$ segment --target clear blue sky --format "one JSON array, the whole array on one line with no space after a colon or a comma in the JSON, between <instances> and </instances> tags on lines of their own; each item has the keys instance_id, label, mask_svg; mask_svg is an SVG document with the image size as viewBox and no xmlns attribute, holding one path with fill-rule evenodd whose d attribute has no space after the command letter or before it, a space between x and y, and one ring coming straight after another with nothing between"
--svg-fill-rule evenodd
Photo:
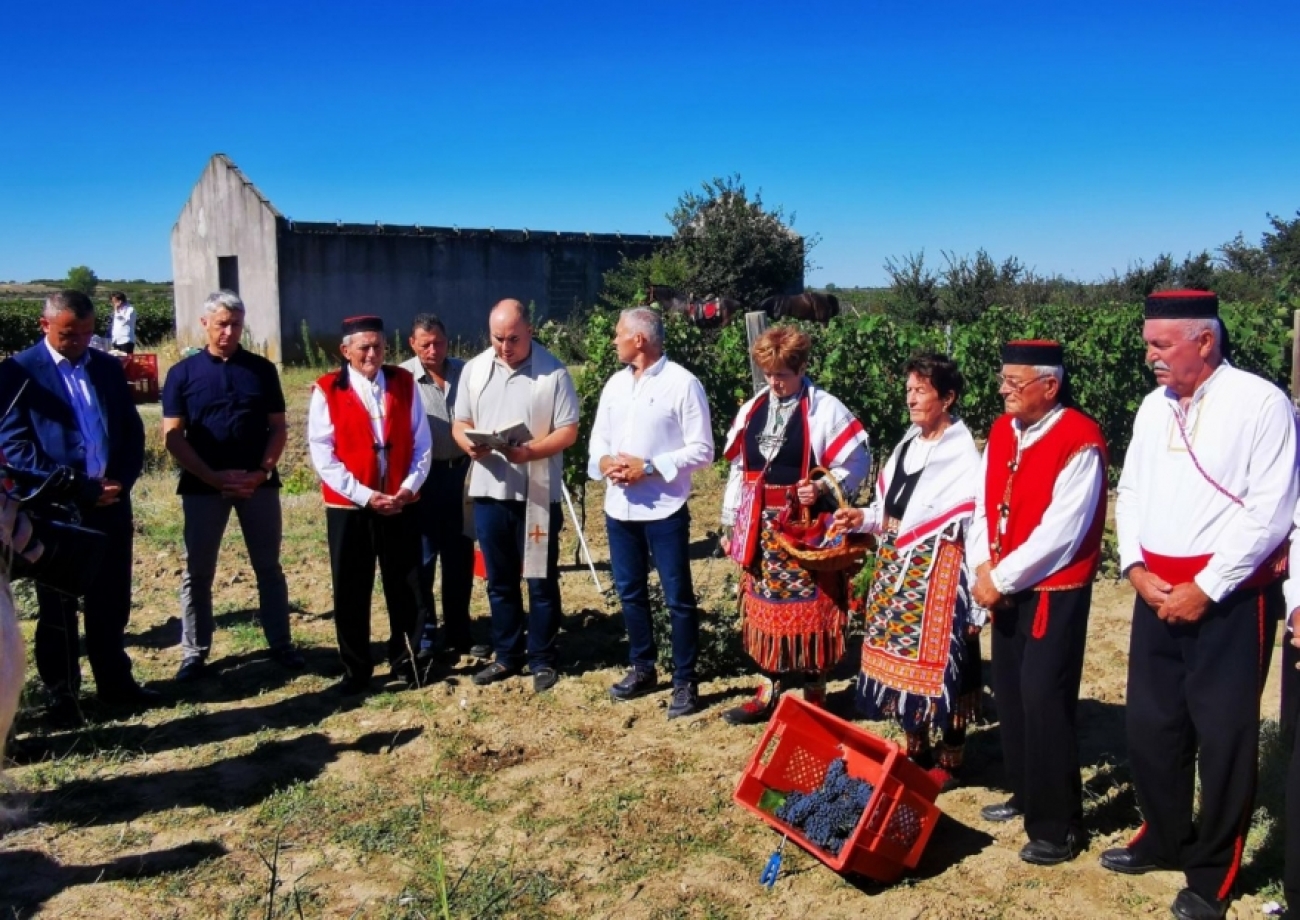
<instances>
[{"instance_id":1,"label":"clear blue sky","mask_svg":"<svg viewBox=\"0 0 1300 920\"><path fill-rule=\"evenodd\" d=\"M1090 280L1158 255L1212 249L1240 232L1257 242L1269 212L1291 217L1300 206L1300 3L1293 0L1127 2L733 3L311 2L21 3L6 8L0 64L0 281L63 276L71 265L88 264L104 278L170 278L169 229L210 154L225 151L286 215L297 219L667 233L665 215L681 193L712 177L739 173L749 190L797 215L796 230L822 235L809 283L880 285L884 259L917 251L1014 255L1039 271Z\"/></svg>"}]
</instances>

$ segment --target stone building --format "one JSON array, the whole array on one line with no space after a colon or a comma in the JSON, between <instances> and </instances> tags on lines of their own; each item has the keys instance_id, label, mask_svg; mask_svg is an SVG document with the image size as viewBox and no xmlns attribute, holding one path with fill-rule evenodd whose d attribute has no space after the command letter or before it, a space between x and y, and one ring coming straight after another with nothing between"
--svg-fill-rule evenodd
<instances>
[{"instance_id":1,"label":"stone building","mask_svg":"<svg viewBox=\"0 0 1300 920\"><path fill-rule=\"evenodd\" d=\"M183 345L202 345L199 318L206 295L221 287L237 290L248 306L246 342L279 363L304 359L307 340L336 355L339 325L345 317L367 312L382 315L389 327L404 330L414 314L425 310L440 314L451 338L475 343L486 338L486 316L493 304L506 296L533 303L537 320L566 317L576 306L596 303L602 274L626 258L644 257L670 238L663 236L310 222L286 219L223 153L211 157L172 229L171 242L178 341Z\"/></svg>"}]
</instances>

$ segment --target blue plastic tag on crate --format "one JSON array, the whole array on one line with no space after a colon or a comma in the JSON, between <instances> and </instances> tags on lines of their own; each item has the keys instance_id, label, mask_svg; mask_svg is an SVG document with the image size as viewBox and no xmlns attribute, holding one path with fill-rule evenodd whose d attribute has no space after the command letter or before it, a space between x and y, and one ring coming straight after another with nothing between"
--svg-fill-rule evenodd
<instances>
[{"instance_id":1,"label":"blue plastic tag on crate","mask_svg":"<svg viewBox=\"0 0 1300 920\"><path fill-rule=\"evenodd\" d=\"M771 855L760 877L760 884L770 890L774 887L780 872L784 847L789 835L785 835L775 851Z\"/></svg>"}]
</instances>

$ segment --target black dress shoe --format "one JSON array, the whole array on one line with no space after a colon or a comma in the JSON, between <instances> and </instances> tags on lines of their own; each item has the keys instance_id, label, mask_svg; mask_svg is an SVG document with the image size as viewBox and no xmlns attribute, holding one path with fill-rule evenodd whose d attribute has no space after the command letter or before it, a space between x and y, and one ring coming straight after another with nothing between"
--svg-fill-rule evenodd
<instances>
[{"instance_id":1,"label":"black dress shoe","mask_svg":"<svg viewBox=\"0 0 1300 920\"><path fill-rule=\"evenodd\" d=\"M1059 844L1041 840L1032 840L1021 849L1019 855L1022 860L1028 863L1045 866L1056 865L1070 860L1077 856L1081 849L1079 838L1073 833L1069 833L1065 843Z\"/></svg>"},{"instance_id":2,"label":"black dress shoe","mask_svg":"<svg viewBox=\"0 0 1300 920\"><path fill-rule=\"evenodd\" d=\"M1179 920L1221 920L1226 916L1228 901L1208 900L1189 888L1185 888L1178 893L1170 907L1171 913Z\"/></svg>"},{"instance_id":3,"label":"black dress shoe","mask_svg":"<svg viewBox=\"0 0 1300 920\"><path fill-rule=\"evenodd\" d=\"M53 696L45 711L44 720L56 728L75 728L84 724L84 718L80 705L78 697L72 694L59 694Z\"/></svg>"},{"instance_id":4,"label":"black dress shoe","mask_svg":"<svg viewBox=\"0 0 1300 920\"><path fill-rule=\"evenodd\" d=\"M97 695L99 700L106 705L115 706L129 706L141 708L147 708L161 705L164 699L162 694L158 691L134 683L127 686L106 691L99 691Z\"/></svg>"},{"instance_id":5,"label":"black dress shoe","mask_svg":"<svg viewBox=\"0 0 1300 920\"><path fill-rule=\"evenodd\" d=\"M269 653L270 659L287 670L294 671L303 671L306 667L306 660L300 651L292 645L288 645L271 649Z\"/></svg>"},{"instance_id":6,"label":"black dress shoe","mask_svg":"<svg viewBox=\"0 0 1300 920\"><path fill-rule=\"evenodd\" d=\"M1009 821L1022 816L1023 812L1009 799L1007 802L984 806L980 812L982 818L988 821L1001 823Z\"/></svg>"},{"instance_id":7,"label":"black dress shoe","mask_svg":"<svg viewBox=\"0 0 1300 920\"><path fill-rule=\"evenodd\" d=\"M657 672L654 668L646 669L633 666L621 680L611 686L609 690L610 697L616 701L629 701L652 691L658 686Z\"/></svg>"},{"instance_id":8,"label":"black dress shoe","mask_svg":"<svg viewBox=\"0 0 1300 920\"><path fill-rule=\"evenodd\" d=\"M491 645L487 644L474 644L468 648L468 654L472 657L480 659L487 659L491 657L493 650Z\"/></svg>"},{"instance_id":9,"label":"black dress shoe","mask_svg":"<svg viewBox=\"0 0 1300 920\"><path fill-rule=\"evenodd\" d=\"M1100 855L1099 862L1102 867L1118 873L1136 875L1154 871L1160 868L1156 864L1137 855L1132 849L1125 847L1107 849Z\"/></svg>"},{"instance_id":10,"label":"black dress shoe","mask_svg":"<svg viewBox=\"0 0 1300 920\"><path fill-rule=\"evenodd\" d=\"M508 667L500 662L493 662L473 676L472 680L475 685L484 686L512 677L519 673L520 669Z\"/></svg>"},{"instance_id":11,"label":"black dress shoe","mask_svg":"<svg viewBox=\"0 0 1300 920\"><path fill-rule=\"evenodd\" d=\"M197 679L202 676L206 669L206 662L201 658L196 656L184 659L177 672L174 679L178 682L189 682Z\"/></svg>"},{"instance_id":12,"label":"black dress shoe","mask_svg":"<svg viewBox=\"0 0 1300 920\"><path fill-rule=\"evenodd\" d=\"M554 668L547 666L543 666L532 669L533 689L536 694L550 690L558 682L558 673Z\"/></svg>"}]
</instances>

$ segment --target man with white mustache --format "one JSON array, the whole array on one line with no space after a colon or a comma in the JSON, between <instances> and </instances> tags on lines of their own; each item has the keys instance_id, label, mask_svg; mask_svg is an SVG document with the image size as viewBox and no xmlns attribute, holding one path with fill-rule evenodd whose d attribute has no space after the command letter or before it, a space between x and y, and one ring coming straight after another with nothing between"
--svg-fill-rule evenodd
<instances>
[{"instance_id":1,"label":"man with white mustache","mask_svg":"<svg viewBox=\"0 0 1300 920\"><path fill-rule=\"evenodd\" d=\"M1127 696L1127 734L1132 773L1144 824L1127 846L1106 850L1100 864L1116 872L1138 874L1157 869L1183 870L1187 882L1170 907L1174 916L1186 920L1223 917L1233 892L1255 793L1259 703L1278 621L1284 611L1280 571L1297 496L1295 418L1288 398L1276 386L1225 361L1217 295L1202 291L1166 291L1148 296L1145 305L1146 358L1159 386L1140 405L1118 489L1116 516L1121 567L1137 592L1132 623ZM1198 766L1202 793L1198 821L1193 814Z\"/></svg>"}]
</instances>

